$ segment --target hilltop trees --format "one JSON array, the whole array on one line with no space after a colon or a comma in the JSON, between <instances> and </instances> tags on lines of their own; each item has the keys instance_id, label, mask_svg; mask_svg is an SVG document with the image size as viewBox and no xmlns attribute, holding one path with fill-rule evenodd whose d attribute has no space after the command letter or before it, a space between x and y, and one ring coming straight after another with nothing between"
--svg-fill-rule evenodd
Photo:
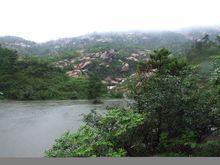
<instances>
[{"instance_id":1,"label":"hilltop trees","mask_svg":"<svg viewBox=\"0 0 220 165\"><path fill-rule=\"evenodd\" d=\"M219 48L220 40L219 35L216 36L215 39L210 39L209 35L207 34L206 34L200 39L195 40L191 47L188 47L191 49L188 49L187 53L187 57L191 63L201 64L202 63L207 63L211 62L210 57L215 56L220 53L220 46Z\"/></svg>"}]
</instances>

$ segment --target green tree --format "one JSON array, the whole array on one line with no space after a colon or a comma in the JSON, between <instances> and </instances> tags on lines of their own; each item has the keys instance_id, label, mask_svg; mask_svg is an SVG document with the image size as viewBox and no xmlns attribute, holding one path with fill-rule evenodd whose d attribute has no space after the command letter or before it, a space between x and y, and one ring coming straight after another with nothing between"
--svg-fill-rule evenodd
<instances>
[{"instance_id":1,"label":"green tree","mask_svg":"<svg viewBox=\"0 0 220 165\"><path fill-rule=\"evenodd\" d=\"M34 56L18 56L16 52L11 50L0 47L0 94L0 98L22 100L34 100L57 99L87 99L87 82L86 78L81 77L77 78L71 78L66 75L64 70L57 67L47 58L41 58Z\"/></svg>"},{"instance_id":2,"label":"green tree","mask_svg":"<svg viewBox=\"0 0 220 165\"><path fill-rule=\"evenodd\" d=\"M102 156L107 157L134 156L138 156L136 153L136 149L138 144L139 138L136 133L136 128L142 123L144 118L139 114L131 110L127 110L118 108L109 108L105 116L102 116L93 111L89 114L84 116L84 120L86 125L81 127L76 133L68 133L64 134L61 138L56 140L56 144L52 148L46 152L47 157L98 157Z\"/></svg>"},{"instance_id":3,"label":"green tree","mask_svg":"<svg viewBox=\"0 0 220 165\"><path fill-rule=\"evenodd\" d=\"M219 156L220 154L218 149L219 143L215 143L202 145L207 137L220 129L220 112L217 104L219 100L217 93L213 87L213 83L209 81L203 81L197 71L197 67L192 66L182 59L178 59L171 55L169 51L165 49L155 51L151 58L145 65L142 62L139 66L138 75L134 80L133 90L132 94L135 102L131 107L126 109L118 108L114 108L108 109L106 114L102 116L93 112L84 117L85 127L81 129L75 134L68 134L58 140L56 144L46 153L48 157L102 156L151 156L155 155L172 156L187 156L204 154L200 152L202 148L206 148L209 155ZM211 147L217 149L210 154Z\"/></svg>"},{"instance_id":4,"label":"green tree","mask_svg":"<svg viewBox=\"0 0 220 165\"><path fill-rule=\"evenodd\" d=\"M93 101L93 103L101 103L100 97L101 97L104 87L103 83L102 83L100 78L96 75L98 74L92 73L90 73L89 75L88 88L87 86L88 91L87 89L88 95L87 94L88 99L94 100Z\"/></svg>"}]
</instances>

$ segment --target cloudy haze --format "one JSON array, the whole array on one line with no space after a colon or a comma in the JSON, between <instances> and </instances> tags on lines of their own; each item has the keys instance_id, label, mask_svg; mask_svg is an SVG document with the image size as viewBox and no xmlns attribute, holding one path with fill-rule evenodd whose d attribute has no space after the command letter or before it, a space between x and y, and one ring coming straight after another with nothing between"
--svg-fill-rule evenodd
<instances>
[{"instance_id":1,"label":"cloudy haze","mask_svg":"<svg viewBox=\"0 0 220 165\"><path fill-rule=\"evenodd\" d=\"M171 30L185 27L201 25L220 25L220 19L219 4L218 0L138 0L0 0L0 36L7 35L13 35L39 42L65 37L71 37L93 32L114 31L145 30Z\"/></svg>"}]
</instances>

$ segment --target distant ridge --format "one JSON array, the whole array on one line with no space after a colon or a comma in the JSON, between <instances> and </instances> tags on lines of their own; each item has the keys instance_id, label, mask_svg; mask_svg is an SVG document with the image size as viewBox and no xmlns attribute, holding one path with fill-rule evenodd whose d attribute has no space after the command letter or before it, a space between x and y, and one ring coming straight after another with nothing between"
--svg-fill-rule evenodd
<instances>
[{"instance_id":1,"label":"distant ridge","mask_svg":"<svg viewBox=\"0 0 220 165\"><path fill-rule=\"evenodd\" d=\"M145 47L147 49L155 49L165 47L173 51L181 51L180 45L188 43L197 38L201 38L204 33L209 33L211 39L213 39L216 35L220 34L220 26L213 27L199 27L185 28L174 31L139 31L117 32L109 32L103 33L105 32L100 33L96 32L76 37L62 38L41 43L37 43L32 41L26 40L20 37L12 36L4 36L0 37L0 44L4 47L17 50L19 54L26 55L36 55L41 56L58 54L61 52L68 50L81 50L88 49L99 44L108 43L113 43L117 46L117 43L123 44L127 44L135 46Z\"/></svg>"}]
</instances>

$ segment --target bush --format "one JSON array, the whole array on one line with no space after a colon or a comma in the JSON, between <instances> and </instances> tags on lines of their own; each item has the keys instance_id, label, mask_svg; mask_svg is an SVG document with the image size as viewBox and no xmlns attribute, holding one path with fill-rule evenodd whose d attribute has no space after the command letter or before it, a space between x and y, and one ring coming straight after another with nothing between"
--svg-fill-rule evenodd
<instances>
[{"instance_id":1,"label":"bush","mask_svg":"<svg viewBox=\"0 0 220 165\"><path fill-rule=\"evenodd\" d=\"M110 157L117 156L115 157L125 156L125 154L131 152L131 151L126 152L132 144L129 144L130 140L134 137L134 133L136 126L137 126L144 121L140 114L135 113L130 110L124 110L117 108L112 108L108 110L106 115L102 116L93 111L89 114L84 116L84 120L86 123L86 125L80 128L77 132L73 134L69 133L64 134L60 139L56 140L56 142L50 150L46 151L46 156L51 157L91 157L110 156Z\"/></svg>"},{"instance_id":2,"label":"bush","mask_svg":"<svg viewBox=\"0 0 220 165\"><path fill-rule=\"evenodd\" d=\"M219 157L220 155L220 141L208 141L202 144L199 144L196 149L194 156L207 157Z\"/></svg>"}]
</instances>

